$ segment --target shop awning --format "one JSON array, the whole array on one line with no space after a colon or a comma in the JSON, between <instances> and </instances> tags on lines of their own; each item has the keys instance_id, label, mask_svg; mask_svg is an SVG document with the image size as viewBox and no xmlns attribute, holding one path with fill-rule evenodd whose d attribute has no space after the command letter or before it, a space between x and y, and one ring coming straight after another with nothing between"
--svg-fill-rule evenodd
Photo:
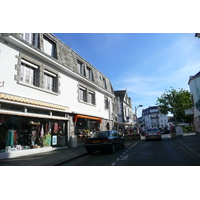
<instances>
[{"instance_id":1,"label":"shop awning","mask_svg":"<svg viewBox=\"0 0 200 200\"><path fill-rule=\"evenodd\" d=\"M25 105L31 105L36 106L43 107L51 109L51 108L54 109L65 111L69 111L69 107L67 107L59 105L54 104L41 101L30 99L22 97L14 96L15 95L10 95L2 93L0 93L0 100L4 100L10 102L14 102L19 103Z\"/></svg>"},{"instance_id":2,"label":"shop awning","mask_svg":"<svg viewBox=\"0 0 200 200\"><path fill-rule=\"evenodd\" d=\"M133 124L122 123L120 122L115 121L114 123L117 124L127 126L133 126Z\"/></svg>"},{"instance_id":3,"label":"shop awning","mask_svg":"<svg viewBox=\"0 0 200 200\"><path fill-rule=\"evenodd\" d=\"M83 118L95 120L101 121L99 122L102 123L102 118L93 117L89 116L81 115L75 115L74 118L75 123L76 122L78 118Z\"/></svg>"},{"instance_id":4,"label":"shop awning","mask_svg":"<svg viewBox=\"0 0 200 200\"><path fill-rule=\"evenodd\" d=\"M39 114L27 113L12 111L8 111L0 110L0 114L14 115L27 117L42 118L52 119L61 120L69 120L69 118L54 116L45 115Z\"/></svg>"}]
</instances>

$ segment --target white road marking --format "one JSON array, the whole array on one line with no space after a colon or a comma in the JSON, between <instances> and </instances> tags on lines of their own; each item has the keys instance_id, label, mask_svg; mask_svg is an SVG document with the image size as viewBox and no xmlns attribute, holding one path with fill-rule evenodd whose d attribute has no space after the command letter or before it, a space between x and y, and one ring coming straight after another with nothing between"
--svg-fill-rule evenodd
<instances>
[{"instance_id":1,"label":"white road marking","mask_svg":"<svg viewBox=\"0 0 200 200\"><path fill-rule=\"evenodd\" d=\"M127 152L128 151L131 150L131 148L133 148L134 146L137 145L137 144L140 141L136 142L135 144L131 146L131 147L127 150L125 152L122 153L127 155L122 155L118 159L116 159L116 161L119 161L120 159L121 158L121 160L126 160L127 159L129 154L126 154ZM113 163L112 166L114 166L116 163ZM122 157L122 158L121 157Z\"/></svg>"},{"instance_id":2,"label":"white road marking","mask_svg":"<svg viewBox=\"0 0 200 200\"><path fill-rule=\"evenodd\" d=\"M127 160L129 154L128 154L124 156L121 160Z\"/></svg>"}]
</instances>

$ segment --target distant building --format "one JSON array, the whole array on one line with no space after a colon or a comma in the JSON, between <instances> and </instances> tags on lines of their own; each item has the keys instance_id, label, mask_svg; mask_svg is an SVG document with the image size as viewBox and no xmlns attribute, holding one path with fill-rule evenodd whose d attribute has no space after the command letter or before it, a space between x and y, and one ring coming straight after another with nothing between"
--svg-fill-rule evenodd
<instances>
[{"instance_id":1,"label":"distant building","mask_svg":"<svg viewBox=\"0 0 200 200\"><path fill-rule=\"evenodd\" d=\"M152 127L163 128L168 127L168 115L166 114L162 114L160 111L159 107L157 106L153 106L149 107L145 109L143 109L142 114L142 118L143 126L146 128L154 128Z\"/></svg>"},{"instance_id":2,"label":"distant building","mask_svg":"<svg viewBox=\"0 0 200 200\"><path fill-rule=\"evenodd\" d=\"M114 112L116 113L118 117L118 121L116 123L115 121L116 129L121 129L123 132L128 131L133 128L133 118L132 105L132 101L130 97L128 97L128 95L127 90L117 90L119 91L114 91L115 97L115 108Z\"/></svg>"}]
</instances>

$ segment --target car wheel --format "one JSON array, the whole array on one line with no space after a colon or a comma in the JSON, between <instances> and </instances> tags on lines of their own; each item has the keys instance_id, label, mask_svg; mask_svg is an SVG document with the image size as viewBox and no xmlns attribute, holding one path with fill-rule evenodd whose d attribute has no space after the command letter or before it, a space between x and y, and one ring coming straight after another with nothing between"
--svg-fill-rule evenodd
<instances>
[{"instance_id":1,"label":"car wheel","mask_svg":"<svg viewBox=\"0 0 200 200\"><path fill-rule=\"evenodd\" d=\"M111 149L111 153L115 153L116 149L114 144L112 144Z\"/></svg>"},{"instance_id":2,"label":"car wheel","mask_svg":"<svg viewBox=\"0 0 200 200\"><path fill-rule=\"evenodd\" d=\"M123 148L125 148L125 142L124 140L121 146Z\"/></svg>"}]
</instances>

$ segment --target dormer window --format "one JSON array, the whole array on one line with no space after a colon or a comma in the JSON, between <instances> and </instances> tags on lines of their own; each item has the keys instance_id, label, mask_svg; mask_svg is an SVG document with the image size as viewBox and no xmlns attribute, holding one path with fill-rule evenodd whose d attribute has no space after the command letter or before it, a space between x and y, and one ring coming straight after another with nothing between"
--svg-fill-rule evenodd
<instances>
[{"instance_id":1,"label":"dormer window","mask_svg":"<svg viewBox=\"0 0 200 200\"><path fill-rule=\"evenodd\" d=\"M54 42L50 39L44 35L43 36L43 40L44 48L44 52L49 55L55 58L56 58L56 46L55 42Z\"/></svg>"},{"instance_id":2,"label":"dormer window","mask_svg":"<svg viewBox=\"0 0 200 200\"><path fill-rule=\"evenodd\" d=\"M39 48L39 44L38 39L39 41L38 37L39 39L39 34L37 33L23 33L22 36L25 41L38 48Z\"/></svg>"},{"instance_id":3,"label":"dormer window","mask_svg":"<svg viewBox=\"0 0 200 200\"><path fill-rule=\"evenodd\" d=\"M105 97L105 109L109 109L109 101L107 97Z\"/></svg>"},{"instance_id":4,"label":"dormer window","mask_svg":"<svg viewBox=\"0 0 200 200\"><path fill-rule=\"evenodd\" d=\"M103 79L103 86L106 90L107 88L106 81L104 77Z\"/></svg>"},{"instance_id":5,"label":"dormer window","mask_svg":"<svg viewBox=\"0 0 200 200\"><path fill-rule=\"evenodd\" d=\"M78 68L79 73L83 76L86 76L85 67L83 63L79 61L77 62Z\"/></svg>"},{"instance_id":6,"label":"dormer window","mask_svg":"<svg viewBox=\"0 0 200 200\"><path fill-rule=\"evenodd\" d=\"M86 70L87 68L87 77L92 81L94 81L93 72L91 68L87 67Z\"/></svg>"}]
</instances>

